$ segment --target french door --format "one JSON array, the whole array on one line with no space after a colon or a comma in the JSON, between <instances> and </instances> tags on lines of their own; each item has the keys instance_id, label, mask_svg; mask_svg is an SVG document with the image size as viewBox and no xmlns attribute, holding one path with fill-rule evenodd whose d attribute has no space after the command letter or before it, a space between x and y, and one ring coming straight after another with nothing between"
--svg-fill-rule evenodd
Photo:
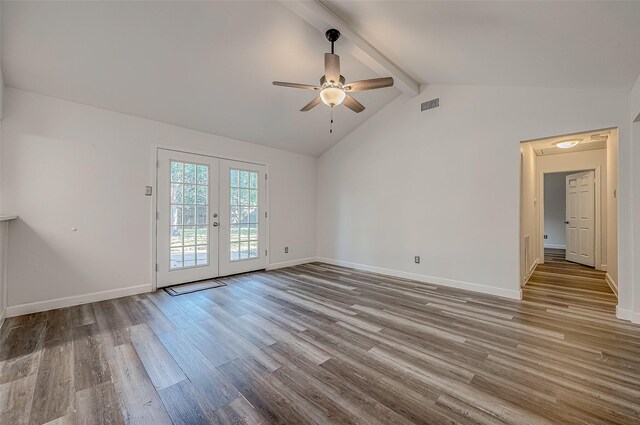
<instances>
[{"instance_id":1,"label":"french door","mask_svg":"<svg viewBox=\"0 0 640 425\"><path fill-rule=\"evenodd\" d=\"M266 226L265 195L266 175L264 166L227 160L220 160L220 200L223 205L220 212L219 240L220 254L219 259L220 275L223 276L261 269L266 267L266 248L265 244Z\"/></svg>"},{"instance_id":2,"label":"french door","mask_svg":"<svg viewBox=\"0 0 640 425\"><path fill-rule=\"evenodd\" d=\"M265 166L158 148L157 199L156 209L157 229L157 286L162 287L266 268L265 183Z\"/></svg>"}]
</instances>

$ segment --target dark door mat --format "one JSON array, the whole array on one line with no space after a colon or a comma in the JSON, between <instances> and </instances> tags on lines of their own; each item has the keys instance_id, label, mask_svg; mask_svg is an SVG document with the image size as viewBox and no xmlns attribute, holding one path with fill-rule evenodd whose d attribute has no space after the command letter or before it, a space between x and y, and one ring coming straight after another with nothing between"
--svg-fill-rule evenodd
<instances>
[{"instance_id":1,"label":"dark door mat","mask_svg":"<svg viewBox=\"0 0 640 425\"><path fill-rule=\"evenodd\" d=\"M204 281L201 281L177 285L169 287L164 288L165 292L172 296L177 296L205 290L219 287L226 286L226 284L220 281L212 280L208 280Z\"/></svg>"}]
</instances>

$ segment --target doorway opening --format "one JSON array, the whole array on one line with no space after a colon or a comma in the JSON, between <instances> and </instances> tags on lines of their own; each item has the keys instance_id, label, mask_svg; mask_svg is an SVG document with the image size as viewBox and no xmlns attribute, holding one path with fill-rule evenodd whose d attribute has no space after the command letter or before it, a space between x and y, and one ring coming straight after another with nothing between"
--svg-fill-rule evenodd
<instances>
[{"instance_id":1,"label":"doorway opening","mask_svg":"<svg viewBox=\"0 0 640 425\"><path fill-rule=\"evenodd\" d=\"M267 264L267 206L266 165L224 159L205 155L158 148L157 153L157 190L155 214L155 256L156 260L155 275L157 288L211 279L229 275L264 269Z\"/></svg>"},{"instance_id":2,"label":"doorway opening","mask_svg":"<svg viewBox=\"0 0 640 425\"><path fill-rule=\"evenodd\" d=\"M543 234L543 260L548 250L553 248L555 255L564 254L565 260L595 268L600 262L602 245L595 242L600 238L596 230L601 228L601 214L595 215L602 210L600 203L602 199L594 194L601 192L600 179L595 177L598 170L593 169L581 171L543 173L540 191L541 195L540 204Z\"/></svg>"},{"instance_id":3,"label":"doorway opening","mask_svg":"<svg viewBox=\"0 0 640 425\"><path fill-rule=\"evenodd\" d=\"M525 286L538 266L550 261L558 265L562 261L572 270L571 264L589 267L595 271L606 272L592 275L602 277L617 297L617 153L618 133L615 127L529 141L521 142L521 179L520 250L521 286Z\"/></svg>"}]
</instances>

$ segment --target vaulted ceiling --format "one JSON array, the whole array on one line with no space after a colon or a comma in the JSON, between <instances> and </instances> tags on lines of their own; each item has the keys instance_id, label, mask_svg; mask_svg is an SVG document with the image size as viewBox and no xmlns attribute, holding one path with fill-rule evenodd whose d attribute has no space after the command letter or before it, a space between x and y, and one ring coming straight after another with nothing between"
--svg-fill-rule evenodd
<instances>
[{"instance_id":1,"label":"vaulted ceiling","mask_svg":"<svg viewBox=\"0 0 640 425\"><path fill-rule=\"evenodd\" d=\"M306 113L298 112L316 93L271 86L273 79L315 84L323 72L323 53L330 49L323 33L278 1L146 2L2 2L2 67L6 85L14 87L224 136L311 155L319 155L402 93L396 87L353 95L368 108L360 114L336 107L334 133L329 135L329 108L322 106ZM630 88L640 72L640 2L575 2L345 1L329 0L323 4L346 22L350 28L419 83L472 84L551 87L606 88ZM343 49L339 40L336 46L347 81L382 76Z\"/></svg>"},{"instance_id":2,"label":"vaulted ceiling","mask_svg":"<svg viewBox=\"0 0 640 425\"><path fill-rule=\"evenodd\" d=\"M351 27L399 66L422 83L539 87L585 88L631 88L640 72L640 1L366 1L350 1L328 0L326 4Z\"/></svg>"},{"instance_id":3,"label":"vaulted ceiling","mask_svg":"<svg viewBox=\"0 0 640 425\"><path fill-rule=\"evenodd\" d=\"M211 2L102 2L82 1L78 2L6 2L2 4L2 64L6 85L18 88L211 133L301 153L319 155L401 93L395 88L353 94L367 109L359 115L343 107L336 108L334 114L334 134L329 133L330 109L322 105L306 113L298 111L318 93L272 86L272 81L277 80L316 84L324 73L324 53L330 50L330 45L323 34L278 2L257 1ZM352 57L341 53L339 40L335 52L341 55L342 74L352 81L380 76Z\"/></svg>"}]
</instances>

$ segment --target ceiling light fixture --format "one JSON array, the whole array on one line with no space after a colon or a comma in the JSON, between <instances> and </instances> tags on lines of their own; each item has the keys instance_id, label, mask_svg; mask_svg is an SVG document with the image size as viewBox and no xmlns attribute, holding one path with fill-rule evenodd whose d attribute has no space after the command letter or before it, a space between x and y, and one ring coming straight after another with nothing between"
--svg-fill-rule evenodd
<instances>
[{"instance_id":1,"label":"ceiling light fixture","mask_svg":"<svg viewBox=\"0 0 640 425\"><path fill-rule=\"evenodd\" d=\"M342 88L340 84L336 84L326 83L320 92L320 97L323 103L328 106L333 107L342 104L346 96L344 89Z\"/></svg>"},{"instance_id":2,"label":"ceiling light fixture","mask_svg":"<svg viewBox=\"0 0 640 425\"><path fill-rule=\"evenodd\" d=\"M555 146L561 149L568 149L573 147L580 143L581 139L573 139L569 140L567 140L559 141L552 144Z\"/></svg>"}]
</instances>

